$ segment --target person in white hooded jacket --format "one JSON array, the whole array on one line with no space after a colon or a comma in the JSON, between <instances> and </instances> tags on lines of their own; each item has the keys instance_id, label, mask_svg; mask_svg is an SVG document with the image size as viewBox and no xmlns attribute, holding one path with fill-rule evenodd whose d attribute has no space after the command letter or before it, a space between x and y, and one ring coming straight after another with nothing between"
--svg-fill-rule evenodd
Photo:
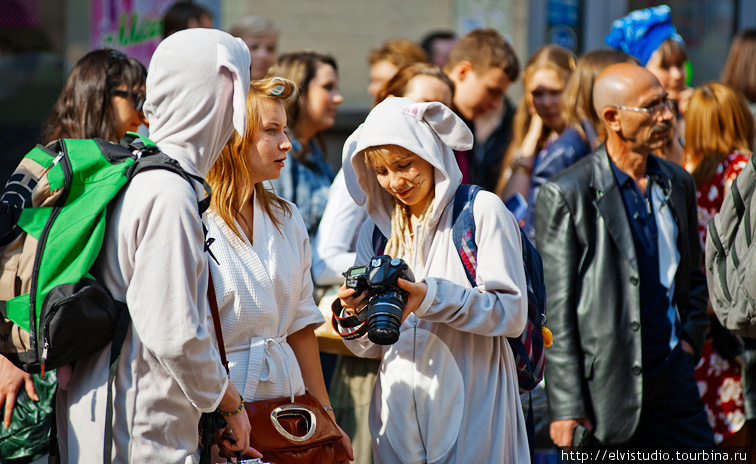
<instances>
[{"instance_id":1,"label":"person in white hooded jacket","mask_svg":"<svg viewBox=\"0 0 756 464\"><path fill-rule=\"evenodd\" d=\"M198 201L206 196L200 183L191 184L176 174L163 170L153 170L138 174L115 201L101 253L92 271L116 299L127 303L131 320L121 352L114 383L112 461L116 463L182 463L198 449L198 421L202 412L235 412L225 417L239 442L230 448L261 456L249 446L250 425L246 414L237 412L241 400L226 374L206 326L208 270L201 219L198 214ZM204 178L234 130L244 133L249 76L250 56L245 43L219 30L192 29L175 33L159 44L152 58L147 79L144 112L150 124L151 138L164 153L178 161L184 171ZM67 391L62 390L58 400L59 441L63 463L103 463L110 348L109 344L102 350L75 363Z\"/></svg>"},{"instance_id":2,"label":"person in white hooded jacket","mask_svg":"<svg viewBox=\"0 0 756 464\"><path fill-rule=\"evenodd\" d=\"M376 253L373 247L373 232L376 226L388 240L384 253L406 260L417 281L398 280L398 285L408 293L398 340L394 345L376 345L366 336L344 341L357 356L383 358L371 405L370 423L375 463L469 463L473 462L528 463L530 457L513 355L506 338L519 336L526 326L527 296L519 229L515 220L497 196L481 190L473 204L477 246L476 285L472 289L452 236L452 215L454 196L462 177L451 149L469 149L474 138L464 122L442 103L416 103L408 99L391 97L376 106L345 144L343 167L348 190L358 204L365 204L369 216L358 237L356 265L365 265ZM364 310L363 296L344 286L339 291L340 303L350 313Z\"/></svg>"}]
</instances>

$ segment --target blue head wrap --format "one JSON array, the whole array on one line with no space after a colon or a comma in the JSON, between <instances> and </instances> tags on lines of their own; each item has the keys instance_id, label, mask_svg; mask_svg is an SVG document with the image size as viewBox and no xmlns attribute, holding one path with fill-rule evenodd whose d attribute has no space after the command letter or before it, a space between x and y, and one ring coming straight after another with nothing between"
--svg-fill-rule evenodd
<instances>
[{"instance_id":1,"label":"blue head wrap","mask_svg":"<svg viewBox=\"0 0 756 464\"><path fill-rule=\"evenodd\" d=\"M605 42L614 49L621 50L639 60L641 65L645 66L653 53L660 47L662 43L670 37L684 45L683 39L676 31L671 21L670 8L666 5L659 6L633 11L624 17L614 21L610 32L605 38Z\"/></svg>"}]
</instances>

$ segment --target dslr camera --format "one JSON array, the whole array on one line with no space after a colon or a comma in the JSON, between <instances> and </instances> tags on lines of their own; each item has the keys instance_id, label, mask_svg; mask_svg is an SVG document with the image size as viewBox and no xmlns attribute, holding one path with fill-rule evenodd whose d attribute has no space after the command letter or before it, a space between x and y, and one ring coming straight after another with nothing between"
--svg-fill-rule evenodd
<instances>
[{"instance_id":1,"label":"dslr camera","mask_svg":"<svg viewBox=\"0 0 756 464\"><path fill-rule=\"evenodd\" d=\"M404 260L386 255L372 257L368 266L353 266L343 273L346 279L346 287L355 289L356 295L368 290L368 298L367 308L362 310L358 316L362 321L366 317L367 330L368 338L374 343L382 345L389 345L394 343L398 340L403 311L407 301L407 292L401 289L397 284L397 279L401 278L413 282L415 277Z\"/></svg>"}]
</instances>

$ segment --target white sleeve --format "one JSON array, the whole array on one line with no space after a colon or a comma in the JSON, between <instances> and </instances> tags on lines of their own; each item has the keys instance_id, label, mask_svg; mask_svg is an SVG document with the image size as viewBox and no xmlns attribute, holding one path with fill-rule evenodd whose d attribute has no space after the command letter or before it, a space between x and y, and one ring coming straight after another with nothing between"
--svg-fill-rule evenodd
<instances>
[{"instance_id":1,"label":"white sleeve","mask_svg":"<svg viewBox=\"0 0 756 464\"><path fill-rule=\"evenodd\" d=\"M488 336L498 336L515 337L520 335L525 327L527 319L527 288L522 259L522 246L519 228L514 218L497 196L482 190L477 196L474 205L474 215L476 227L475 238L477 245L476 287L471 289L468 281L454 282L444 278L428 277L424 279L428 286L427 295L415 313L418 318L446 324L458 330Z\"/></svg>"},{"instance_id":2,"label":"white sleeve","mask_svg":"<svg viewBox=\"0 0 756 464\"><path fill-rule=\"evenodd\" d=\"M355 264L354 243L362 225L367 217L365 208L356 204L348 192L342 169L337 175L329 190L329 195L327 204L319 225L313 248L313 277L316 284L321 286L334 285L341 285L344 280L342 273Z\"/></svg>"},{"instance_id":3,"label":"white sleeve","mask_svg":"<svg viewBox=\"0 0 756 464\"><path fill-rule=\"evenodd\" d=\"M190 401L201 411L209 412L215 409L225 391L228 380L206 325L208 267L202 226L197 209L196 194L185 180L175 174L156 171L142 174L134 178L127 191L118 232L126 235L123 242L132 245L126 258L133 259L133 272L129 280L126 298L134 330L145 349L149 351L175 380Z\"/></svg>"}]
</instances>

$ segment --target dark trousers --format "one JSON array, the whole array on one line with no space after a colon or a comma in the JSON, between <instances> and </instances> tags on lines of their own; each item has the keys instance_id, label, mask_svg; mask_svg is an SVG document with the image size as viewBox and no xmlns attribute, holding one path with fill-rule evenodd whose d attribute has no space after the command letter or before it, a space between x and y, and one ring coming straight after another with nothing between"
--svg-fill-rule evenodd
<instances>
[{"instance_id":1,"label":"dark trousers","mask_svg":"<svg viewBox=\"0 0 756 464\"><path fill-rule=\"evenodd\" d=\"M647 447L673 449L716 449L712 431L708 421L704 406L701 400L694 375L695 362L693 356L683 351L676 356L663 370L653 377L644 379L643 388L643 399L640 422L632 438L628 444L631 447Z\"/></svg>"},{"instance_id":2,"label":"dark trousers","mask_svg":"<svg viewBox=\"0 0 756 464\"><path fill-rule=\"evenodd\" d=\"M642 407L640 420L635 432L628 442L621 444L604 445L591 437L588 443L572 453L562 451L560 457L563 462L573 462L590 460L594 462L606 462L631 459L628 455L633 454L635 460L647 460L677 462L721 462L715 453L717 449L704 407L702 403L694 376L694 356L681 351L656 376L644 378Z\"/></svg>"}]
</instances>

